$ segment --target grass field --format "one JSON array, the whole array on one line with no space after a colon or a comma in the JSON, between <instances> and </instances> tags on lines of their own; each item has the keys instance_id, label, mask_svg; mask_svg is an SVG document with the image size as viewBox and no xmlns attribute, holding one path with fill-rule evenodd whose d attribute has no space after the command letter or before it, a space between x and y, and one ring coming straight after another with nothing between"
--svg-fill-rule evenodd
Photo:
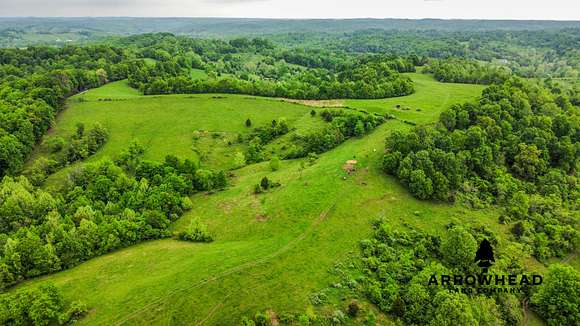
<instances>
[{"instance_id":1,"label":"grass field","mask_svg":"<svg viewBox=\"0 0 580 326\"><path fill-rule=\"evenodd\" d=\"M205 79L207 76L206 72L204 70L198 69L191 69L191 73L190 74L191 78L195 80L196 79Z\"/></svg>"},{"instance_id":2,"label":"grass field","mask_svg":"<svg viewBox=\"0 0 580 326\"><path fill-rule=\"evenodd\" d=\"M248 135L253 129L245 126L246 119L251 119L254 127L268 125L275 119L285 118L290 125L295 125L296 120L309 116L310 108L275 100L260 99L246 96L226 95L188 95L142 96L135 90L129 87L126 81L118 81L96 89L76 95L69 100L67 109L59 115L55 128L49 131L48 137L59 136L67 137L74 133L77 123L84 123L88 128L97 121L108 129L111 137L102 150L88 160L98 160L104 157L113 157L125 148L131 140L139 140L147 149L145 159L162 160L167 154L175 155L183 159L202 160L202 164L217 169L228 169L233 166L235 151L243 151L243 146L236 144L237 134ZM69 171L70 167L50 177L47 184L52 184ZM42 147L34 154L33 159L46 154ZM193 137L196 130L201 136L194 146Z\"/></svg>"},{"instance_id":3,"label":"grass field","mask_svg":"<svg viewBox=\"0 0 580 326\"><path fill-rule=\"evenodd\" d=\"M385 137L394 130L403 130L411 127L397 120L390 120L365 137L350 140L335 149L320 156L316 163L303 165L300 160L284 161L279 171L271 172L267 163L251 165L235 171L231 187L214 195L196 194L192 198L194 208L171 226L175 230L183 229L194 218L200 218L215 235L216 241L209 244L194 244L171 240L151 241L94 259L70 270L26 282L20 288L51 281L64 291L67 300L83 299L91 309L90 314L79 323L90 325L141 325L145 324L182 325L235 325L243 316L270 309L279 314L283 312L303 313L313 308L309 300L309 294L325 289L331 293L331 303L344 309L348 302L342 300L340 290L329 287L339 279L333 270L358 254L358 241L369 236L371 219L384 216L397 228L415 227L435 233L443 232L445 225L451 222L486 225L497 233L500 241L507 241L507 230L497 222L499 213L494 211L471 211L459 206L415 200L394 178L385 176L379 169ZM138 96L123 82L117 82L72 98L67 109L59 118L53 134L72 133L75 123L99 121L111 131L111 140L92 160L115 154L127 145L131 139L138 138L148 146L147 159L160 159L168 152L185 158L193 155L191 137L193 130L206 130L227 135L250 132L242 123L249 117L257 126L284 116L296 128L316 128L317 124L309 115L310 107L269 99L227 95L221 99L212 95ZM406 97L376 101L356 100L342 101L350 106L374 112L391 112L399 118L420 123L433 123L441 111L451 104L475 98L482 90L481 86L437 83L428 75L410 74L416 83L417 93ZM283 185L265 194L253 195L253 186L265 175ZM359 161L356 174L347 175L341 168L345 161L353 158ZM231 152L227 145L214 143L213 147L221 147L224 152ZM106 102L97 99L114 96L121 100ZM223 163L208 161L209 166L224 167ZM410 110L395 109L397 104Z\"/></svg>"}]
</instances>

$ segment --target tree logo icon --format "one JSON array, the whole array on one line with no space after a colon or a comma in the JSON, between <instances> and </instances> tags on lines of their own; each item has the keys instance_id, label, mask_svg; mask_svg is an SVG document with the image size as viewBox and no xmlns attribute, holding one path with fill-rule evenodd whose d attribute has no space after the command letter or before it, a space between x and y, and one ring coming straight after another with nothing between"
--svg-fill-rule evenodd
<instances>
[{"instance_id":1,"label":"tree logo icon","mask_svg":"<svg viewBox=\"0 0 580 326\"><path fill-rule=\"evenodd\" d=\"M490 243L487 239L483 239L476 253L475 262L477 262L479 267L483 268L483 273L486 273L489 267L491 267L495 261L492 247Z\"/></svg>"}]
</instances>

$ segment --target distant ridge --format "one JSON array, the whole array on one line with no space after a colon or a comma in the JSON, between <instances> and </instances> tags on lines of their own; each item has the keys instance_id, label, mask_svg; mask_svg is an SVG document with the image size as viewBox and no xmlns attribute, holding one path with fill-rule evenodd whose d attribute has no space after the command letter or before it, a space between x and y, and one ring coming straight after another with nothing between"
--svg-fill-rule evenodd
<instances>
[{"instance_id":1,"label":"distant ridge","mask_svg":"<svg viewBox=\"0 0 580 326\"><path fill-rule=\"evenodd\" d=\"M0 17L0 30L13 29L36 29L46 31L82 30L122 35L155 32L167 32L197 36L218 36L294 32L349 32L366 29L429 30L464 30L475 31L498 30L529 30L575 28L580 28L580 21L516 20L474 20L452 19L448 20L440 19L271 19L249 18L156 18L134 17L76 17L72 18L58 17Z\"/></svg>"}]
</instances>

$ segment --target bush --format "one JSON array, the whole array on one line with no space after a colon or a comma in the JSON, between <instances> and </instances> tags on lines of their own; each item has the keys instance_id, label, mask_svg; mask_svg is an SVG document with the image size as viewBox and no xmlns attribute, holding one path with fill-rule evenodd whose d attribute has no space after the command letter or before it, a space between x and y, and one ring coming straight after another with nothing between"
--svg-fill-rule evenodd
<instances>
[{"instance_id":1,"label":"bush","mask_svg":"<svg viewBox=\"0 0 580 326\"><path fill-rule=\"evenodd\" d=\"M255 325L258 326L266 326L270 325L270 320L269 316L265 313L259 312L257 312L254 317Z\"/></svg>"},{"instance_id":2,"label":"bush","mask_svg":"<svg viewBox=\"0 0 580 326\"><path fill-rule=\"evenodd\" d=\"M60 315L59 320L61 324L65 324L74 323L78 321L86 315L88 311L87 305L80 301L74 301L70 306L64 313Z\"/></svg>"},{"instance_id":3,"label":"bush","mask_svg":"<svg viewBox=\"0 0 580 326\"><path fill-rule=\"evenodd\" d=\"M211 242L214 240L213 237L207 229L207 226L202 223L197 219L194 219L186 230L182 231L178 234L178 238L183 241L200 242Z\"/></svg>"},{"instance_id":4,"label":"bush","mask_svg":"<svg viewBox=\"0 0 580 326\"><path fill-rule=\"evenodd\" d=\"M347 311L349 316L354 318L355 317L357 316L360 309L358 302L356 300L352 300L348 307L348 311Z\"/></svg>"},{"instance_id":5,"label":"bush","mask_svg":"<svg viewBox=\"0 0 580 326\"><path fill-rule=\"evenodd\" d=\"M273 156L275 157L272 157L269 164L270 168L272 171L276 171L279 170L280 166L280 160L277 156Z\"/></svg>"},{"instance_id":6,"label":"bush","mask_svg":"<svg viewBox=\"0 0 580 326\"><path fill-rule=\"evenodd\" d=\"M57 136L53 137L51 137L47 139L45 143L50 153L55 153L59 152L65 147L66 143L65 139L61 137Z\"/></svg>"},{"instance_id":7,"label":"bush","mask_svg":"<svg viewBox=\"0 0 580 326\"><path fill-rule=\"evenodd\" d=\"M235 156L234 157L234 167L236 168L240 168L246 165L246 159L245 155L241 152L236 152Z\"/></svg>"},{"instance_id":8,"label":"bush","mask_svg":"<svg viewBox=\"0 0 580 326\"><path fill-rule=\"evenodd\" d=\"M264 177L263 177L260 183L261 188L264 190L268 190L270 187L270 181L266 176Z\"/></svg>"},{"instance_id":9,"label":"bush","mask_svg":"<svg viewBox=\"0 0 580 326\"><path fill-rule=\"evenodd\" d=\"M255 322L247 317L243 317L241 322L241 326L254 326L256 325Z\"/></svg>"},{"instance_id":10,"label":"bush","mask_svg":"<svg viewBox=\"0 0 580 326\"><path fill-rule=\"evenodd\" d=\"M62 323L67 323L79 319L86 313L87 309L86 305L80 302L75 302L67 308L64 303L61 292L53 285L42 285L37 288L20 290L10 293L0 295L0 325L46 325Z\"/></svg>"},{"instance_id":11,"label":"bush","mask_svg":"<svg viewBox=\"0 0 580 326\"><path fill-rule=\"evenodd\" d=\"M312 152L308 154L307 158L308 162L312 165L313 164L317 161L319 157L317 153Z\"/></svg>"}]
</instances>

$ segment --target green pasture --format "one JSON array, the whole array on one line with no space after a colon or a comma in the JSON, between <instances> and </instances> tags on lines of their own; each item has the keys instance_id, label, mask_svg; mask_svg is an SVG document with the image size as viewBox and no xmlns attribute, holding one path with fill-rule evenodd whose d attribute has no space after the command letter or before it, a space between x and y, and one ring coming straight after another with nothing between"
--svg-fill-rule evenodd
<instances>
[{"instance_id":1,"label":"green pasture","mask_svg":"<svg viewBox=\"0 0 580 326\"><path fill-rule=\"evenodd\" d=\"M442 233L449 222L471 225L485 225L497 233L503 248L508 248L508 230L497 222L499 211L474 211L455 205L416 200L393 178L385 175L379 170L385 138L391 131L409 129L409 125L397 120L389 120L369 135L351 140L322 155L313 164L297 160L283 161L279 170L273 173L266 162L235 170L228 190L212 194L200 193L192 196L193 208L171 227L176 231L186 228L193 219L200 219L216 237L210 244L193 244L170 239L147 242L94 259L72 269L26 282L20 288L51 281L64 291L67 300L83 300L91 309L89 315L79 322L86 325L235 325L243 316L270 309L279 314L284 312L301 313L314 309L309 299L309 294L327 289L339 279L332 271L358 255L358 243L370 234L370 221L383 216L396 228L417 228L434 233ZM248 117L255 127L285 117L296 134L321 126L320 117L310 117L311 107L270 99L229 95L188 95L140 96L122 81L73 97L50 135L65 135L73 133L76 123L101 122L110 132L110 140L102 150L90 160L113 156L127 146L132 139L138 139L147 146L146 159L160 160L169 153L183 158L194 157L192 133L196 130L205 132L196 145L207 151L205 164L212 168L228 168L233 152L244 149L240 145L229 144L238 134L247 135L251 130L243 125ZM346 100L348 106L381 113L392 113L398 118L422 124L433 123L443 109L454 103L475 99L482 90L481 86L438 83L428 75L410 74L416 84L416 94L404 97L381 100ZM259 195L253 194L253 188L264 176L281 183L280 187ZM350 175L342 170L345 160L358 160L357 171ZM348 304L338 296L333 296L332 302L343 309ZM283 139L266 148L274 155ZM518 249L509 246L512 253L523 255ZM410 110L397 109L397 104ZM118 100L102 101L113 97Z\"/></svg>"}]
</instances>

